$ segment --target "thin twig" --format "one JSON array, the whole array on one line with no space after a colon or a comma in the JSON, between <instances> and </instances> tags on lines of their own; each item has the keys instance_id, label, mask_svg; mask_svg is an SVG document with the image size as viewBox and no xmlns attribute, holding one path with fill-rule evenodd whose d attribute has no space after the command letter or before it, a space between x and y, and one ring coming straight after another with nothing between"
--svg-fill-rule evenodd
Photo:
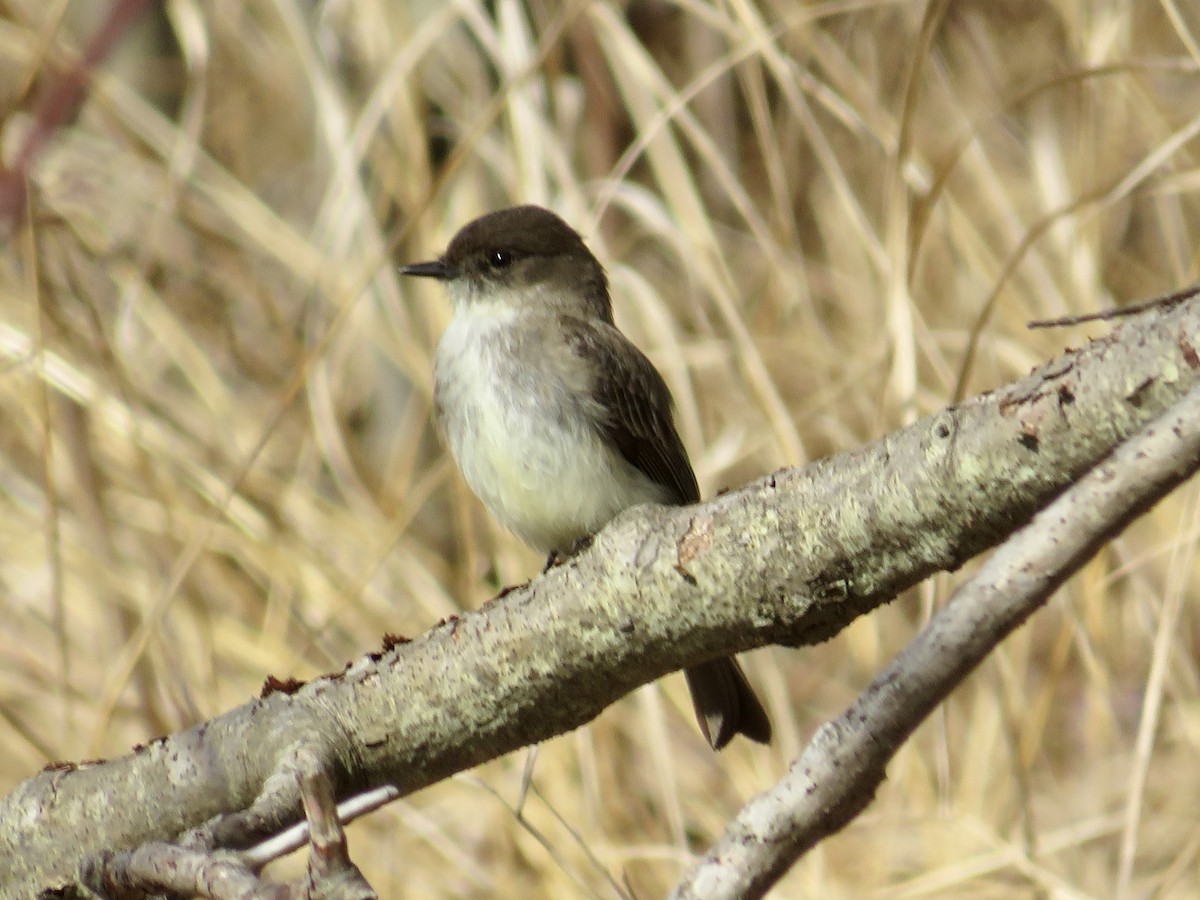
<instances>
[{"instance_id":1,"label":"thin twig","mask_svg":"<svg viewBox=\"0 0 1200 900\"><path fill-rule=\"evenodd\" d=\"M1095 312L1044 320L1034 320L1027 323L1027 327L1031 329L1063 327L1094 321L1106 321L1135 315L1155 307L1167 307L1188 300L1200 293L1200 283L1179 290L1158 296L1140 303L1122 307L1116 307Z\"/></svg>"}]
</instances>

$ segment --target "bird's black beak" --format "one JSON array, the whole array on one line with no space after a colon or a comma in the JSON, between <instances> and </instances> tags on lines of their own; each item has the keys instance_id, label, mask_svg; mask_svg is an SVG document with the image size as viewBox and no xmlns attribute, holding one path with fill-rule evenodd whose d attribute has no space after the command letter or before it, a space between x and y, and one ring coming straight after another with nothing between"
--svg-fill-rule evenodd
<instances>
[{"instance_id":1,"label":"bird's black beak","mask_svg":"<svg viewBox=\"0 0 1200 900\"><path fill-rule=\"evenodd\" d=\"M453 271L442 259L406 265L400 268L399 272L403 275L434 278L440 280L447 280L453 277Z\"/></svg>"}]
</instances>

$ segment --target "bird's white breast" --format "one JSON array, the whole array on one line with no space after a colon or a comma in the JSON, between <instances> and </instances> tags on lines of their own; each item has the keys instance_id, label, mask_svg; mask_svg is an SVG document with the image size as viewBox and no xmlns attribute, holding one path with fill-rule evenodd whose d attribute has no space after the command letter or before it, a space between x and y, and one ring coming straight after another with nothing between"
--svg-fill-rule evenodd
<instances>
[{"instance_id":1,"label":"bird's white breast","mask_svg":"<svg viewBox=\"0 0 1200 900\"><path fill-rule=\"evenodd\" d=\"M533 314L495 304L476 304L460 309L440 341L435 356L435 395L440 425L465 480L495 518L537 549L567 552L575 541L596 531L620 511L635 504L664 501L663 490L604 443L594 422L595 404L586 394L587 378L556 329L519 319Z\"/></svg>"}]
</instances>

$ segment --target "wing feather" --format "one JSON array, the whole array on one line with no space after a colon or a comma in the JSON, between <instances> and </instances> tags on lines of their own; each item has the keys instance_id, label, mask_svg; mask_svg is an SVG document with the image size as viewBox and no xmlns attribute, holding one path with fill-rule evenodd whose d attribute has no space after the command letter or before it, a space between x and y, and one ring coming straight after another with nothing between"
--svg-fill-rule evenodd
<instances>
[{"instance_id":1,"label":"wing feather","mask_svg":"<svg viewBox=\"0 0 1200 900\"><path fill-rule=\"evenodd\" d=\"M666 383L647 357L615 327L603 322L563 316L562 325L572 352L595 360L590 387L592 398L604 412L596 424L603 437L618 449L627 461L669 492L672 502L682 505L700 500L698 485L685 449L674 425L672 399Z\"/></svg>"}]
</instances>

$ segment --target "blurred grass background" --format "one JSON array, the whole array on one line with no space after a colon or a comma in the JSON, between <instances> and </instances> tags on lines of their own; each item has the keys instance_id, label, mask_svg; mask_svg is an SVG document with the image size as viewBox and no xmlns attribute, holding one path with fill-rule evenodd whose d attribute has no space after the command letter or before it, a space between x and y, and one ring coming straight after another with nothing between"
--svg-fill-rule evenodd
<instances>
[{"instance_id":1,"label":"blurred grass background","mask_svg":"<svg viewBox=\"0 0 1200 900\"><path fill-rule=\"evenodd\" d=\"M541 561L489 521L450 466L429 425L431 351L449 310L436 286L397 283L396 264L432 257L470 217L514 202L543 202L575 224L609 269L620 325L658 363L676 395L679 422L706 494L869 441L955 399L1003 383L1107 326L1030 333L1024 322L1140 299L1195 280L1200 222L1200 8L1180 2L969 0L948 3L707 0L677 2L171 0L150 4L96 74L82 108L35 160L28 205L0 250L0 791L54 760L107 756L214 715L254 695L266 675L313 677L377 647L383 632L413 635L533 574ZM775 897L1200 896L1200 698L1196 490L1187 488L1112 544L994 656L908 744L866 815L806 856ZM960 575L939 577L816 649L751 653L746 662L777 723L776 743L710 754L695 729L681 678L645 688L578 732L542 746L523 811L515 814L526 754L500 760L407 799L351 827L351 852L384 897L659 897L747 797L771 784L819 724L838 713L951 592ZM9 0L0 6L0 137L5 163L14 164L37 109L114 7L84 0Z\"/></svg>"}]
</instances>

